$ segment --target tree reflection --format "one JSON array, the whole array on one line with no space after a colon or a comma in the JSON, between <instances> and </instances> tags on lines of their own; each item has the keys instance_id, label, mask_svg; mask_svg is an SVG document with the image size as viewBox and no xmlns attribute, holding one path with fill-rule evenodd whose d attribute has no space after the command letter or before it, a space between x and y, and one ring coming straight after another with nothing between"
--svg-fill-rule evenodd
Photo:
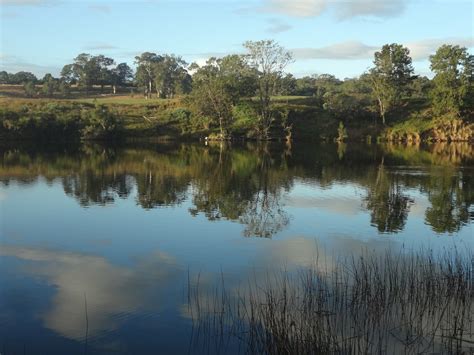
<instances>
[{"instance_id":1,"label":"tree reflection","mask_svg":"<svg viewBox=\"0 0 474 355\"><path fill-rule=\"evenodd\" d=\"M98 174L92 171L88 171L82 174L76 175L66 176L62 178L63 189L66 194L74 197L80 204L82 206L86 207L95 204L104 205L113 203L117 197L125 198L129 196L133 188L133 182L125 175L111 175Z\"/></svg>"},{"instance_id":2,"label":"tree reflection","mask_svg":"<svg viewBox=\"0 0 474 355\"><path fill-rule=\"evenodd\" d=\"M409 212L410 205L414 203L413 199L403 193L403 188L401 185L397 174L389 174L386 169L383 159L377 170L375 183L369 187L369 191L366 200L366 208L371 211L371 224L377 227L379 232L384 233L398 232L404 229Z\"/></svg>"},{"instance_id":3,"label":"tree reflection","mask_svg":"<svg viewBox=\"0 0 474 355\"><path fill-rule=\"evenodd\" d=\"M222 218L233 220L238 220L245 225L244 236L270 237L280 231L288 224L289 218L281 206L281 190L287 188L290 178L280 161L273 159L265 146L258 147L259 154L251 155L231 150L225 145L220 145L217 153L208 150L207 157L211 158L205 166L201 176L195 180L196 190L193 195L193 202L195 207L190 209L191 215L196 215L202 211L210 221ZM279 166L273 166L280 162Z\"/></svg>"},{"instance_id":4,"label":"tree reflection","mask_svg":"<svg viewBox=\"0 0 474 355\"><path fill-rule=\"evenodd\" d=\"M251 144L243 145L219 143L207 146L186 144L137 146L131 147L105 147L98 145L87 145L74 148L43 151L34 147L27 149L16 148L0 150L0 182L7 186L10 182L30 184L41 178L50 184L60 182L66 194L74 198L83 206L112 204L123 198L134 197L140 207L147 209L190 202L189 213L194 216L201 214L211 221L224 219L243 223L245 236L271 237L287 227L291 219L283 202L285 195L298 180L323 190L332 186L349 185L362 188L368 192L362 199L362 204L370 214L370 223L381 233L397 233L405 228L414 200L408 191L416 191L425 196L430 205L423 211L425 222L437 233L455 233L473 220L474 188L473 171L458 166L470 166L474 160L474 149L468 145L423 147L394 145L378 146L346 145L342 151L341 145L305 145Z\"/></svg>"},{"instance_id":5,"label":"tree reflection","mask_svg":"<svg viewBox=\"0 0 474 355\"><path fill-rule=\"evenodd\" d=\"M474 220L474 211L470 210L470 206L474 204L474 190L472 178L461 173L456 174L450 169L446 169L441 177L431 178L427 189L429 201L431 202L431 207L427 208L425 215L427 224L429 224L435 232L440 233L448 232L453 233L458 231L471 220Z\"/></svg>"},{"instance_id":6,"label":"tree reflection","mask_svg":"<svg viewBox=\"0 0 474 355\"><path fill-rule=\"evenodd\" d=\"M137 200L139 205L146 209L151 209L160 206L164 206L178 204L185 200L188 182L187 180L177 179L171 175L165 175L157 174L151 171L143 175L136 176L137 194Z\"/></svg>"}]
</instances>

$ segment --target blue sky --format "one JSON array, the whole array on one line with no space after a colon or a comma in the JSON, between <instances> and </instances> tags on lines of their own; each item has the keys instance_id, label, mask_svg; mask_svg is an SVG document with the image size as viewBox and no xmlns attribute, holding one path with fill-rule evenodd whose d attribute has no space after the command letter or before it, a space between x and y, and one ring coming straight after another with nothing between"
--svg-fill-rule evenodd
<instances>
[{"instance_id":1,"label":"blue sky","mask_svg":"<svg viewBox=\"0 0 474 355\"><path fill-rule=\"evenodd\" d=\"M473 54L474 42L474 2L470 0L257 0L240 1L224 0L197 1L185 0L166 1L154 0L133 1L9 0L0 0L1 22L0 70L15 72L21 70L31 71L40 76L48 72L57 75L64 64L70 63L78 53L104 54L112 57L118 62L127 62L132 66L134 56L144 51L179 54L188 62L203 62L208 56L220 56L232 53L242 53L242 43L247 40L274 39L293 52L295 61L287 70L297 76L326 73L331 73L341 78L357 76L370 67L374 51L386 43L400 42L410 48L417 74L429 75L428 57L443 43L466 45Z\"/></svg>"}]
</instances>

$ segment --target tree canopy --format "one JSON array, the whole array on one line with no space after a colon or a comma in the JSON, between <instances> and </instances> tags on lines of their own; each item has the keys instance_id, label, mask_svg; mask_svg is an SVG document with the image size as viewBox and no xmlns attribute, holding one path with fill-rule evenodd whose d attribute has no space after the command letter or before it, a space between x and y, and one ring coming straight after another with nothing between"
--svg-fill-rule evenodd
<instances>
[{"instance_id":1,"label":"tree canopy","mask_svg":"<svg viewBox=\"0 0 474 355\"><path fill-rule=\"evenodd\" d=\"M438 49L434 55L430 56L431 69L435 74L433 81L434 87L432 91L432 99L435 110L440 113L445 112L452 112L459 115L462 111L473 107L474 101L474 56L469 54L466 49L459 46L447 45L443 45Z\"/></svg>"},{"instance_id":2,"label":"tree canopy","mask_svg":"<svg viewBox=\"0 0 474 355\"><path fill-rule=\"evenodd\" d=\"M385 125L385 114L398 105L403 95L409 95L409 87L412 80L414 70L412 64L412 60L409 54L409 49L399 44L394 43L384 45L381 50L375 53L374 58L374 66L370 71L370 76L374 95L378 102L380 115Z\"/></svg>"}]
</instances>

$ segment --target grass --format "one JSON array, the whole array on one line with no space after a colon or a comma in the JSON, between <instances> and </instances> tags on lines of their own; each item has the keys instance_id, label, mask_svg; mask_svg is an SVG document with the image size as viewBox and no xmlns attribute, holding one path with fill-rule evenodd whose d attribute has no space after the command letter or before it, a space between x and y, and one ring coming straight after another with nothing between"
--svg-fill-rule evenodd
<instances>
[{"instance_id":1,"label":"grass","mask_svg":"<svg viewBox=\"0 0 474 355\"><path fill-rule=\"evenodd\" d=\"M348 140L358 141L365 140L369 137L390 141L406 141L410 142L427 141L469 141L473 139L474 123L464 122L458 118L446 116L434 117L427 100L413 99L404 107L390 117L387 128L379 124L369 117L346 117L338 118L331 112L322 108L321 103L313 97L299 96L276 96L272 98L275 110L289 113L288 127L292 126L292 139L297 140L333 140L336 136L339 122L343 120L348 132ZM22 85L0 85L0 105L4 110L21 111L28 107L30 112L41 112L43 107L52 103L62 105L93 104L106 105L111 111L124 119L124 127L127 134L136 137L140 136L147 137L155 135L172 137L176 139L181 138L183 132L199 137L211 134L217 130L215 125L209 129L209 125L204 122L206 118L194 116L183 121L170 120L168 116L173 115L172 111L182 108L189 109L183 98L165 99L154 98L146 99L140 94L131 94L129 89L123 89L116 95L111 95L111 88L107 87L103 91L98 87L93 87L88 96L74 88L69 98L54 97L50 98L38 97L25 99ZM234 134L239 137L255 138L256 117L245 116L245 110L239 113L232 128ZM275 122L273 136L283 140L286 134L280 124ZM257 101L257 96L247 100L242 100L242 104L250 106Z\"/></svg>"},{"instance_id":2,"label":"grass","mask_svg":"<svg viewBox=\"0 0 474 355\"><path fill-rule=\"evenodd\" d=\"M225 287L223 277L219 286L208 292L201 289L199 280L189 280L188 305L195 329L194 342L196 346L214 347L217 352L233 341L238 343L242 352L260 354L319 354L388 353L392 354L447 353L453 354L470 353L474 350L474 254L470 251L463 253L454 250L435 255L429 251L410 254L388 252L382 256L371 253L342 260L335 265L324 267L310 267L297 273L281 272L271 272L262 280L248 280L247 286L231 289Z\"/></svg>"},{"instance_id":3,"label":"grass","mask_svg":"<svg viewBox=\"0 0 474 355\"><path fill-rule=\"evenodd\" d=\"M108 104L129 105L143 105L147 106L160 105L165 103L176 102L179 100L175 99L163 99L157 98L145 99L142 95L132 97L129 95L118 95L116 96L111 96L88 98L83 98L73 99L70 101L74 101L88 103Z\"/></svg>"}]
</instances>

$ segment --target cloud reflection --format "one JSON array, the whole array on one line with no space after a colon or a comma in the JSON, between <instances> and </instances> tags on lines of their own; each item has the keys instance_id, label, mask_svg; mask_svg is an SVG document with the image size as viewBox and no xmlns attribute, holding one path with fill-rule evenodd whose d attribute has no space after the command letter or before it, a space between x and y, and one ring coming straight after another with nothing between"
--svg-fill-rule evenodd
<instances>
[{"instance_id":1,"label":"cloud reflection","mask_svg":"<svg viewBox=\"0 0 474 355\"><path fill-rule=\"evenodd\" d=\"M138 260L136 264L130 267L113 264L103 257L41 249L1 246L0 251L0 256L12 256L32 263L26 263L25 269L27 274L45 279L56 291L48 309L39 315L46 327L68 338L79 340L83 339L87 327L89 337L97 336L102 332L116 329L127 315L139 309L151 309L155 311L159 306L159 298L156 294L160 292L178 271L173 257L161 252L154 253L146 258ZM85 300L87 299L88 324L86 324Z\"/></svg>"}]
</instances>

